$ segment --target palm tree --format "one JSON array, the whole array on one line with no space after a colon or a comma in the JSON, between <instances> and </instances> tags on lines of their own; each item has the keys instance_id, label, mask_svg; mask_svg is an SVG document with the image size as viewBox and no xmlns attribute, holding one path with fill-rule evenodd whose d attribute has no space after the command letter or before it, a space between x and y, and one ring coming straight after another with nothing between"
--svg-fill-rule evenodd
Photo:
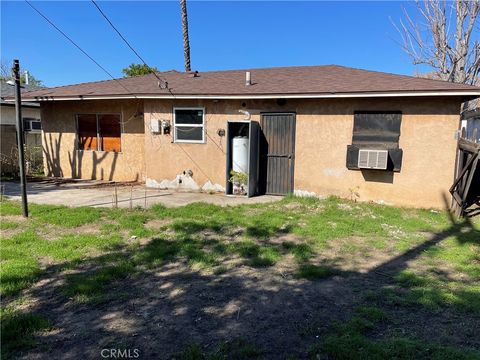
<instances>
[{"instance_id":1,"label":"palm tree","mask_svg":"<svg viewBox=\"0 0 480 360\"><path fill-rule=\"evenodd\" d=\"M183 40L184 52L185 70L186 72L191 71L190 54L190 48L188 30L188 22L187 11L186 0L180 0L181 12L182 24Z\"/></svg>"}]
</instances>

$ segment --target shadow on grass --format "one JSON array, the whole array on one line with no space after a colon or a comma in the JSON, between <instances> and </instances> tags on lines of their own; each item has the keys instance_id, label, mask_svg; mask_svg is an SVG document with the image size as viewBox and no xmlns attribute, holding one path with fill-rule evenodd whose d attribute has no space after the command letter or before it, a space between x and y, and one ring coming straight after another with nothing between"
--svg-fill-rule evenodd
<instances>
[{"instance_id":1,"label":"shadow on grass","mask_svg":"<svg viewBox=\"0 0 480 360\"><path fill-rule=\"evenodd\" d=\"M35 314L10 312L8 309L2 309L1 324L1 355L2 359L9 358L15 354L19 350L27 349L35 344L33 337L34 334L40 331L46 331L52 328L52 322L43 316Z\"/></svg>"},{"instance_id":2,"label":"shadow on grass","mask_svg":"<svg viewBox=\"0 0 480 360\"><path fill-rule=\"evenodd\" d=\"M258 348L242 338L237 338L230 341L224 341L217 345L215 349L207 353L197 344L191 344L185 350L174 355L172 359L185 360L203 360L238 359L256 359L262 356L262 350Z\"/></svg>"},{"instance_id":3,"label":"shadow on grass","mask_svg":"<svg viewBox=\"0 0 480 360\"><path fill-rule=\"evenodd\" d=\"M322 351L326 352L334 359L418 359L466 360L478 358L478 352L471 350L459 349L449 346L443 346L435 344L427 344L421 340L402 337L398 337L383 339L371 339L366 335L380 323L388 322L388 317L383 311L373 307L360 307L356 309L355 314L348 322L334 325L334 330L332 334L327 336L323 343L310 347L309 352L312 358Z\"/></svg>"},{"instance_id":4,"label":"shadow on grass","mask_svg":"<svg viewBox=\"0 0 480 360\"><path fill-rule=\"evenodd\" d=\"M445 282L445 274L441 274L440 279L436 280L416 275L406 270L409 263L448 238L453 237L457 243L463 245L480 245L480 231L476 230L469 217L459 220L450 215L450 227L444 231L434 234L431 238L371 270L367 274L360 276L355 276L355 282L366 284L375 284L375 289L368 291L365 295L365 302L376 305L372 309L378 311L382 306L392 310L392 305L396 307L401 306L408 307L410 312L418 312L418 305L422 305L432 310L438 310L450 306L468 313L480 313L480 303L478 287L473 286L467 290L452 288L448 289L448 282L442 284L442 275ZM369 319L367 314L356 314L349 321L334 326L334 332L328 336L323 341L314 343L309 352L312 358L316 358L322 353L326 353L330 356L337 359L383 359L387 358L410 359L480 359L480 352L469 348L459 348L431 343L422 340L397 335L390 338L372 338L368 336L379 320L386 321L386 318ZM426 316L430 323L432 317ZM460 327L458 331L466 331ZM409 334L414 330L410 328ZM472 320L472 324L478 323Z\"/></svg>"},{"instance_id":5,"label":"shadow on grass","mask_svg":"<svg viewBox=\"0 0 480 360\"><path fill-rule=\"evenodd\" d=\"M192 344L202 344L185 353L186 358L201 358L219 352L223 356L231 351L218 352L225 338L244 338L254 351L240 352L239 358L249 358L258 353L267 358L289 354L303 358L307 347L313 343L312 357L322 352L331 356L356 358L389 355L405 359L418 350L424 359L429 354L440 354L445 348L430 353L421 351L432 347L422 341L412 342L408 339L372 340L366 336L379 320L365 319L364 311L360 320L356 319L354 309L365 301L351 291L358 287L363 295L370 289L378 295L383 291L391 291L399 285L415 294L415 286L430 286L413 278L402 282L398 277L408 267L408 263L449 237L454 237L459 244L478 244L480 234L473 227L469 218L459 222L452 219L451 226L446 230L436 234L423 243L378 266L367 273L343 272L334 264L326 262L310 263L314 252L310 244L297 244L292 242L268 243L267 238L291 232L292 228L283 224L268 224L246 227L244 234L233 242L226 242L221 236L225 229L239 224L226 225L227 221L178 220L172 224L175 236L156 237L142 247L120 247L109 254L90 259L91 267L84 266L73 274L62 276L64 283L54 281L32 291L34 296L39 299L26 315L53 317L60 330L43 336L43 341L62 345L55 349L57 355L67 348L72 355L97 358L102 346L102 339L120 339L125 342L122 346L140 348L144 358L165 358ZM318 281L286 282L265 272L255 275L239 268L221 275L200 272L189 266L183 266L182 262L210 269L221 265L224 257L238 256L245 265L264 267L273 265L285 254L292 254L299 268L299 276ZM301 328L314 319L319 321L321 342L301 334ZM355 330L336 331L332 336L325 336L328 326L335 321L342 321ZM85 344L76 339L66 340L64 335L86 327L90 332L84 335ZM455 304L471 302L476 292L461 291ZM56 274L67 266L68 262L47 268L47 274ZM11 321L7 320L2 336L11 336ZM129 327L112 326L111 319L117 317ZM387 302L379 296L373 302L378 306L384 306ZM204 237L203 231L212 231L217 237ZM419 304L419 298L411 298L411 304ZM32 333L24 330L25 337ZM59 292L65 296L52 296ZM395 296L402 297L393 290Z\"/></svg>"}]
</instances>

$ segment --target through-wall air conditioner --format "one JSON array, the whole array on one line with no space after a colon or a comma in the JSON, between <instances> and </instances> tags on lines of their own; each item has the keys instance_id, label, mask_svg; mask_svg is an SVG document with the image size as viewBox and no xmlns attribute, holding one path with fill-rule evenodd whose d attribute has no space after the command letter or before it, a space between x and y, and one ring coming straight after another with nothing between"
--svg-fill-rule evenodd
<instances>
[{"instance_id":1,"label":"through-wall air conditioner","mask_svg":"<svg viewBox=\"0 0 480 360\"><path fill-rule=\"evenodd\" d=\"M24 118L24 131L27 132L36 132L40 133L42 128L41 127L41 121L40 119L28 118Z\"/></svg>"},{"instance_id":2,"label":"through-wall air conditioner","mask_svg":"<svg viewBox=\"0 0 480 360\"><path fill-rule=\"evenodd\" d=\"M377 169L386 170L388 163L388 150L378 150L360 149L358 157L358 168L369 169Z\"/></svg>"}]
</instances>

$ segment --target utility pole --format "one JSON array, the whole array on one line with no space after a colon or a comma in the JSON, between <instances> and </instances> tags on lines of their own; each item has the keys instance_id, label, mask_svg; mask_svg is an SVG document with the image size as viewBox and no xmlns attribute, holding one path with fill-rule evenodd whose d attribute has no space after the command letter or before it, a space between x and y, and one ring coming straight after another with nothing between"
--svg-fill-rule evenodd
<instances>
[{"instance_id":1,"label":"utility pole","mask_svg":"<svg viewBox=\"0 0 480 360\"><path fill-rule=\"evenodd\" d=\"M15 86L15 99L16 121L17 142L18 146L18 157L20 173L20 179L22 202L22 212L24 217L28 217L28 205L27 201L26 180L25 165L24 142L24 129L22 116L21 109L21 95L20 72L19 60L15 59L13 63L13 67L12 69L14 78Z\"/></svg>"}]
</instances>

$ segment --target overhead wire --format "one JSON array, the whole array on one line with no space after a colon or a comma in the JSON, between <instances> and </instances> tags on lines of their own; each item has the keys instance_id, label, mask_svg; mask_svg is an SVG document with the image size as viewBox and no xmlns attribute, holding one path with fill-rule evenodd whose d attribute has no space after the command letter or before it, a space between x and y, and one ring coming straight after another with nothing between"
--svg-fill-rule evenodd
<instances>
[{"instance_id":1,"label":"overhead wire","mask_svg":"<svg viewBox=\"0 0 480 360\"><path fill-rule=\"evenodd\" d=\"M62 30L51 20L37 8L28 0L24 1L49 24L55 29L90 60L113 80L131 95L138 100L138 97L117 78L116 78L104 67L89 54L69 36ZM160 78L156 72L149 66L143 58L127 40L94 0L90 0L93 4L108 23L130 49L158 80L163 83L165 87L174 98L176 97L168 86L168 82L164 79ZM206 135L224 155L225 153L221 146L210 136L205 127L204 130ZM181 150L200 168L187 152L180 146ZM208 175L201 169L199 170L209 179Z\"/></svg>"},{"instance_id":2,"label":"overhead wire","mask_svg":"<svg viewBox=\"0 0 480 360\"><path fill-rule=\"evenodd\" d=\"M138 101L140 100L137 95L125 86L119 79L114 77L108 70L97 61L93 57L61 29L51 20L28 0L25 0L26 3L49 24L89 59L98 67L104 72L113 80L125 90L126 90L128 94L134 97L137 101L137 109L136 114L132 116L127 120L122 120L122 124L124 125L136 117L137 112L138 114Z\"/></svg>"},{"instance_id":3,"label":"overhead wire","mask_svg":"<svg viewBox=\"0 0 480 360\"><path fill-rule=\"evenodd\" d=\"M175 97L171 90L168 86L166 80L160 78L156 72L149 66L141 55L135 49L126 38L120 31L113 23L106 14L100 7L95 0L91 0L92 3L97 9L107 22L117 34L130 49L137 57L156 78L166 84L166 89L170 92L173 97ZM186 151L183 147L176 143L180 148L200 170L209 180L211 180L209 176L205 173L192 157ZM205 125L203 130L208 138L209 138L224 155L225 153L223 150L218 144L208 133Z\"/></svg>"},{"instance_id":4,"label":"overhead wire","mask_svg":"<svg viewBox=\"0 0 480 360\"><path fill-rule=\"evenodd\" d=\"M117 34L130 49L146 67L149 71L151 73L156 77L158 81L162 82L167 90L169 91L172 96L174 96L171 90L168 86L168 82L164 79L160 78L156 72L150 67L139 53L130 43L126 38L118 29L108 17L105 13L100 7L95 0L91 0L92 3L104 18L107 22Z\"/></svg>"},{"instance_id":5,"label":"overhead wire","mask_svg":"<svg viewBox=\"0 0 480 360\"><path fill-rule=\"evenodd\" d=\"M44 14L37 8L28 0L25 0L26 3L46 21L62 35L72 44L87 57L113 80L118 84L125 90L128 92L128 95L132 95L136 98L138 97L125 86L107 70L81 47L69 36L56 25Z\"/></svg>"}]
</instances>

